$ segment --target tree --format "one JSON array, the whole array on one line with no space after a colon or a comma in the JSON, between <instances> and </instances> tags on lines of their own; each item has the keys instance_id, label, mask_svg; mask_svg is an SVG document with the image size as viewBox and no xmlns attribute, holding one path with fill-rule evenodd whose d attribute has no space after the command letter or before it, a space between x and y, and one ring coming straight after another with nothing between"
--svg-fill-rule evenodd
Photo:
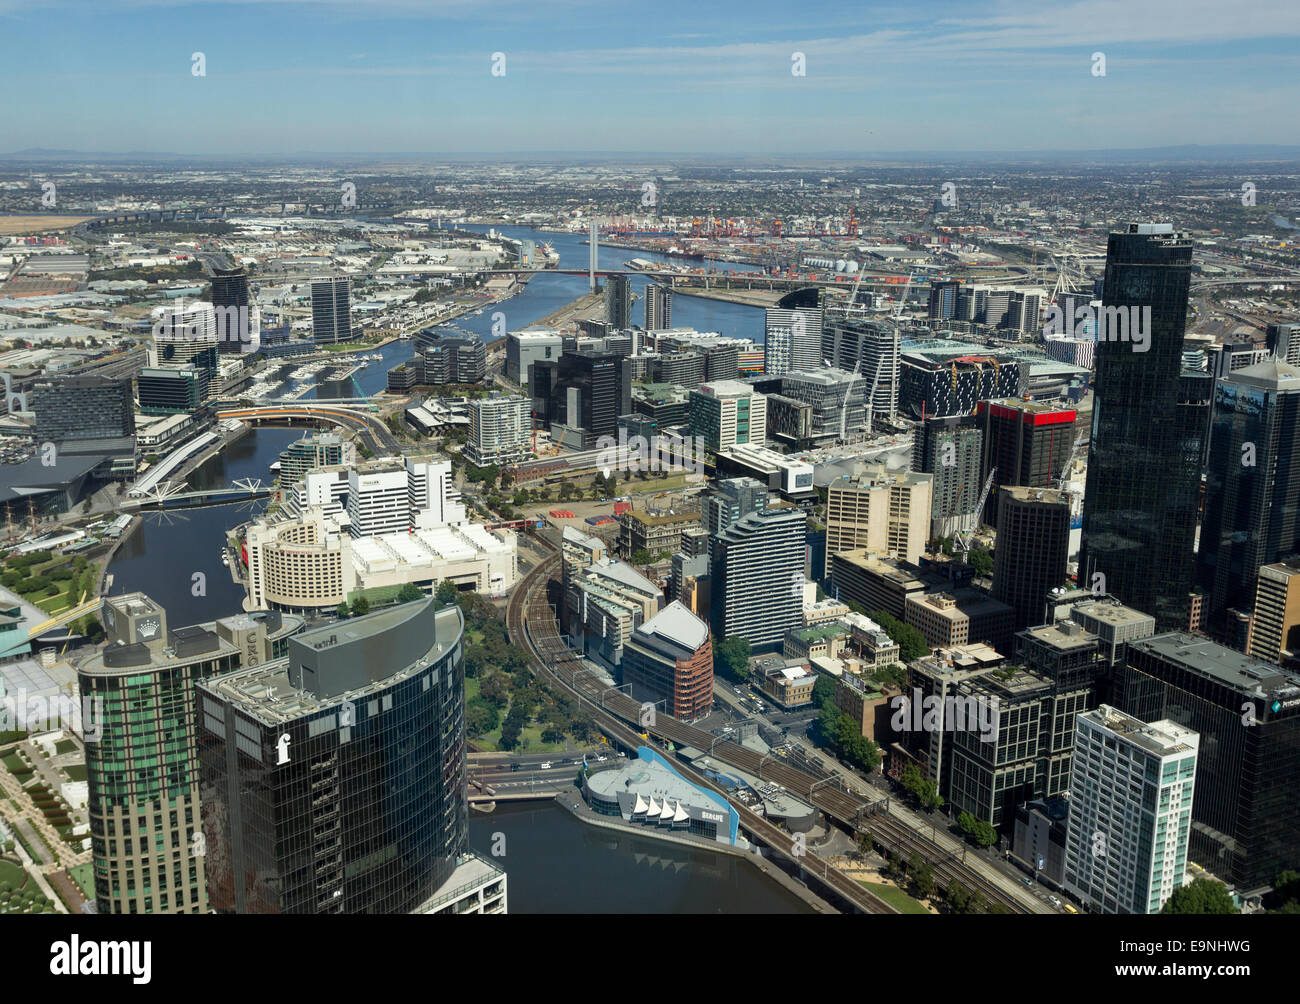
<instances>
[{"instance_id":1,"label":"tree","mask_svg":"<svg viewBox=\"0 0 1300 1004\"><path fill-rule=\"evenodd\" d=\"M984 547L972 547L967 558L967 563L978 577L985 577L992 573L994 565L993 558L990 552Z\"/></svg>"},{"instance_id":2,"label":"tree","mask_svg":"<svg viewBox=\"0 0 1300 1004\"><path fill-rule=\"evenodd\" d=\"M564 738L564 734L563 730L553 725L549 725L541 731L541 738L544 743L552 744L562 742Z\"/></svg>"},{"instance_id":3,"label":"tree","mask_svg":"<svg viewBox=\"0 0 1300 1004\"><path fill-rule=\"evenodd\" d=\"M459 591L451 580L444 579L438 586L435 595L438 602L443 605L449 605L457 602Z\"/></svg>"},{"instance_id":4,"label":"tree","mask_svg":"<svg viewBox=\"0 0 1300 1004\"><path fill-rule=\"evenodd\" d=\"M720 670L723 676L735 682L746 683L749 677L748 663L751 653L751 646L748 640L740 637L733 637L716 644L714 651L715 670Z\"/></svg>"},{"instance_id":5,"label":"tree","mask_svg":"<svg viewBox=\"0 0 1300 1004\"><path fill-rule=\"evenodd\" d=\"M1176 889L1161 909L1162 914L1183 914L1218 915L1239 914L1239 910L1234 904L1231 896L1224 885L1216 881L1199 876L1189 884Z\"/></svg>"},{"instance_id":6,"label":"tree","mask_svg":"<svg viewBox=\"0 0 1300 1004\"><path fill-rule=\"evenodd\" d=\"M944 801L938 792L937 782L923 774L917 765L909 765L903 769L901 781L904 789L914 796L922 807L930 811L943 805Z\"/></svg>"},{"instance_id":7,"label":"tree","mask_svg":"<svg viewBox=\"0 0 1300 1004\"><path fill-rule=\"evenodd\" d=\"M932 866L918 855L915 851L909 864L909 871L913 891L918 899L928 899L935 892L935 885Z\"/></svg>"},{"instance_id":8,"label":"tree","mask_svg":"<svg viewBox=\"0 0 1300 1004\"><path fill-rule=\"evenodd\" d=\"M499 710L481 697L476 697L467 702L466 709L466 730L469 735L477 737L485 735L495 729L500 722Z\"/></svg>"},{"instance_id":9,"label":"tree","mask_svg":"<svg viewBox=\"0 0 1300 1004\"><path fill-rule=\"evenodd\" d=\"M884 610L876 610L869 614L870 618L878 623L900 648L899 658L904 664L929 655L930 649L925 636L917 629L898 620Z\"/></svg>"},{"instance_id":10,"label":"tree","mask_svg":"<svg viewBox=\"0 0 1300 1004\"><path fill-rule=\"evenodd\" d=\"M368 600L365 596L359 596L352 601L351 608L351 612L353 616L362 616L368 613L370 609L370 604Z\"/></svg>"},{"instance_id":11,"label":"tree","mask_svg":"<svg viewBox=\"0 0 1300 1004\"><path fill-rule=\"evenodd\" d=\"M347 619L350 613L349 607L346 601L344 601L339 603L336 612L339 619Z\"/></svg>"},{"instance_id":12,"label":"tree","mask_svg":"<svg viewBox=\"0 0 1300 1004\"><path fill-rule=\"evenodd\" d=\"M642 566L650 565L654 560L652 555L645 548L634 551L630 557L632 564Z\"/></svg>"},{"instance_id":13,"label":"tree","mask_svg":"<svg viewBox=\"0 0 1300 1004\"><path fill-rule=\"evenodd\" d=\"M954 880L949 882L944 892L944 899L949 909L954 913L966 913L972 900L971 893L959 882Z\"/></svg>"},{"instance_id":14,"label":"tree","mask_svg":"<svg viewBox=\"0 0 1300 1004\"><path fill-rule=\"evenodd\" d=\"M512 750L518 745L521 732L521 724L508 718L502 725L499 745L505 750Z\"/></svg>"},{"instance_id":15,"label":"tree","mask_svg":"<svg viewBox=\"0 0 1300 1004\"><path fill-rule=\"evenodd\" d=\"M491 673L483 678L480 685L479 695L481 699L499 708L505 708L509 700L509 692L504 677L499 673Z\"/></svg>"},{"instance_id":16,"label":"tree","mask_svg":"<svg viewBox=\"0 0 1300 1004\"><path fill-rule=\"evenodd\" d=\"M401 588L398 595L398 602L403 604L413 602L423 598L424 595L421 589L413 583L406 583Z\"/></svg>"}]
</instances>

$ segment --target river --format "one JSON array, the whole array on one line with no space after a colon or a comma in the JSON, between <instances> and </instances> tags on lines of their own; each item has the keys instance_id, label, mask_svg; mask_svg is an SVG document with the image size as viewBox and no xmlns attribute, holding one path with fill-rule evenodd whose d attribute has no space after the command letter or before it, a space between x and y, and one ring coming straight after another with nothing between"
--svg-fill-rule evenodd
<instances>
[{"instance_id":1,"label":"river","mask_svg":"<svg viewBox=\"0 0 1300 1004\"><path fill-rule=\"evenodd\" d=\"M504 850L496 859L508 876L508 911L513 914L564 913L676 914L723 913L809 914L813 910L795 895L758 871L757 867L726 853L713 853L584 824L556 805L540 803L501 805L489 815L471 811L470 845L483 856Z\"/></svg>"}]
</instances>

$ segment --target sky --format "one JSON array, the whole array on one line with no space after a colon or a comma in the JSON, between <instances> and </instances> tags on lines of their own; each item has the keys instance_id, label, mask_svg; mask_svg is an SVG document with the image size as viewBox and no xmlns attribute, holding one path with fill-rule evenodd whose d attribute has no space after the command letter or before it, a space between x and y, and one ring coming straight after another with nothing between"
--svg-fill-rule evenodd
<instances>
[{"instance_id":1,"label":"sky","mask_svg":"<svg viewBox=\"0 0 1300 1004\"><path fill-rule=\"evenodd\" d=\"M88 0L0 0L0 60L8 90L0 112L0 153L36 148L89 151L286 156L305 153L564 154L611 152L746 156L923 151L1083 151L1194 144L1300 144L1300 4L1293 0L1114 0L872 3L588 0L250 0L233 3Z\"/></svg>"}]
</instances>

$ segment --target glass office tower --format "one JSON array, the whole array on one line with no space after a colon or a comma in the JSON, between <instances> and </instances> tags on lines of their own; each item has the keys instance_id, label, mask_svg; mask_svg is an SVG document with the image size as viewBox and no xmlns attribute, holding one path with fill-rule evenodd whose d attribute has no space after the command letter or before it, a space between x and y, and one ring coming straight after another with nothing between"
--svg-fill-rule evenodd
<instances>
[{"instance_id":1,"label":"glass office tower","mask_svg":"<svg viewBox=\"0 0 1300 1004\"><path fill-rule=\"evenodd\" d=\"M1192 258L1191 240L1167 224L1130 224L1126 233L1110 233L1101 312L1107 330L1097 343L1094 410L1080 559L1080 583L1091 585L1097 572L1105 576L1104 589L1128 605L1155 616L1159 631L1188 628L1196 559L1193 550L1212 378L1207 373L1182 371L1182 354ZM1126 321L1128 338L1119 338Z\"/></svg>"},{"instance_id":2,"label":"glass office tower","mask_svg":"<svg viewBox=\"0 0 1300 1004\"><path fill-rule=\"evenodd\" d=\"M288 657L204 681L199 688L199 755L209 898L217 912L321 914L414 912L434 895L463 861L468 843L464 709L463 618L455 606L438 611L430 597L308 632L290 640Z\"/></svg>"}]
</instances>

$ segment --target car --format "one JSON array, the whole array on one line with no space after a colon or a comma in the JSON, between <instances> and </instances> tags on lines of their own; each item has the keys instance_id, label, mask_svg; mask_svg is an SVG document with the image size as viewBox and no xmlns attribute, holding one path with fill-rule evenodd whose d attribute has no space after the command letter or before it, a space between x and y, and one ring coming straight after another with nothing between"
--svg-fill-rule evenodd
<instances>
[{"instance_id":1,"label":"car","mask_svg":"<svg viewBox=\"0 0 1300 1004\"><path fill-rule=\"evenodd\" d=\"M1022 877L1021 881L1027 886L1033 887L1033 880L1027 877Z\"/></svg>"},{"instance_id":2,"label":"car","mask_svg":"<svg viewBox=\"0 0 1300 1004\"><path fill-rule=\"evenodd\" d=\"M608 760L608 757L602 754L596 757L596 762L604 762Z\"/></svg>"},{"instance_id":3,"label":"car","mask_svg":"<svg viewBox=\"0 0 1300 1004\"><path fill-rule=\"evenodd\" d=\"M520 763L510 763L510 771L514 772L520 770Z\"/></svg>"},{"instance_id":4,"label":"car","mask_svg":"<svg viewBox=\"0 0 1300 1004\"><path fill-rule=\"evenodd\" d=\"M618 757L621 758L626 758L627 754L623 751L620 750L618 753Z\"/></svg>"},{"instance_id":5,"label":"car","mask_svg":"<svg viewBox=\"0 0 1300 1004\"><path fill-rule=\"evenodd\" d=\"M1049 895L1048 898L1049 902L1054 906L1059 907L1062 905L1060 899L1054 895Z\"/></svg>"},{"instance_id":6,"label":"car","mask_svg":"<svg viewBox=\"0 0 1300 1004\"><path fill-rule=\"evenodd\" d=\"M549 769L552 767L552 763L548 761L549 762L544 762L540 764L540 769Z\"/></svg>"},{"instance_id":7,"label":"car","mask_svg":"<svg viewBox=\"0 0 1300 1004\"><path fill-rule=\"evenodd\" d=\"M1073 905L1066 903L1063 908L1067 913L1077 915L1079 912Z\"/></svg>"}]
</instances>

